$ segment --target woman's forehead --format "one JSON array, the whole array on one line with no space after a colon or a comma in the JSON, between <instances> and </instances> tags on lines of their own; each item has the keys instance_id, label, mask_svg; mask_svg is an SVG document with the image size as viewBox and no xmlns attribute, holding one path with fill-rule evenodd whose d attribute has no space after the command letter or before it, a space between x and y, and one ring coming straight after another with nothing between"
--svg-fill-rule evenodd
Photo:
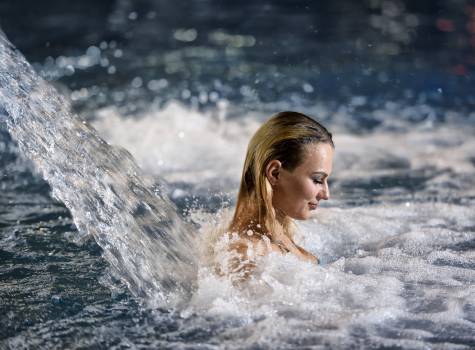
<instances>
[{"instance_id":1,"label":"woman's forehead","mask_svg":"<svg viewBox=\"0 0 475 350\"><path fill-rule=\"evenodd\" d=\"M314 143L306 146L304 154L304 159L300 166L304 168L313 172L324 172L329 175L331 171L332 167L333 153L333 148L330 144L326 143Z\"/></svg>"}]
</instances>

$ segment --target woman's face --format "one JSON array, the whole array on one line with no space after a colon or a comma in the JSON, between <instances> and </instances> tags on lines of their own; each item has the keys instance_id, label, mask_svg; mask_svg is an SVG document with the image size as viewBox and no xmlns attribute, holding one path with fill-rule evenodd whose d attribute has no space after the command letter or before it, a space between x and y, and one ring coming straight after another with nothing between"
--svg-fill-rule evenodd
<instances>
[{"instance_id":1,"label":"woman's face","mask_svg":"<svg viewBox=\"0 0 475 350\"><path fill-rule=\"evenodd\" d=\"M272 174L272 168L268 173L268 177L273 187L273 205L276 210L294 219L303 220L308 219L313 211L316 209L320 200L326 200L330 197L328 182L327 182L332 170L333 148L330 144L324 143L317 143L306 146L303 162L292 171L282 168L279 161L275 161L277 166Z\"/></svg>"}]
</instances>

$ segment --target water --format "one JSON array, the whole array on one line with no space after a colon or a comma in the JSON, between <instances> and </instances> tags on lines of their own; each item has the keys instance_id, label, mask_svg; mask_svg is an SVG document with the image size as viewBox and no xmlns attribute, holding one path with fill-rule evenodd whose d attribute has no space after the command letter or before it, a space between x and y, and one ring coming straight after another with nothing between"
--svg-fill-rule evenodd
<instances>
[{"instance_id":1,"label":"water","mask_svg":"<svg viewBox=\"0 0 475 350\"><path fill-rule=\"evenodd\" d=\"M245 2L239 7L225 7L213 1L184 5L143 1L140 5L125 1L104 3L96 15L80 4L75 18L51 3L37 39L27 43L10 15L1 25L14 44L18 43L38 73L2 44L0 77L2 102L0 227L0 345L6 348L361 348L468 349L475 346L474 264L475 232L475 154L472 70L469 26L471 9L460 4L420 5L391 1L362 6L343 1L338 9L329 4L311 5L298 2L294 6L278 2L261 7ZM299 223L301 243L320 258L322 265L316 268L291 257L269 256L262 260L256 278L246 290L237 290L210 272L205 260L208 233L226 221L234 202L245 150L249 137L269 114L283 109L297 109L318 117L334 132L336 147L334 172L330 182L332 198L321 207L311 221ZM51 29L65 21L70 22L70 34ZM15 14L14 4L0 8ZM452 48L454 40L468 45ZM269 31L269 22L282 24ZM108 21L98 20L105 12ZM50 82L38 80L38 74Z\"/></svg>"}]
</instances>

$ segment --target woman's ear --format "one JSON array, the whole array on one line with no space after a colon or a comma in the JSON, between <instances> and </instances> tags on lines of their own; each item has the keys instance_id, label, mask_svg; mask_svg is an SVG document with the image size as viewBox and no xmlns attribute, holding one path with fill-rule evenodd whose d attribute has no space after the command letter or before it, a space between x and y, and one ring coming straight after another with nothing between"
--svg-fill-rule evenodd
<instances>
[{"instance_id":1,"label":"woman's ear","mask_svg":"<svg viewBox=\"0 0 475 350\"><path fill-rule=\"evenodd\" d=\"M277 184L282 166L281 162L277 160L271 160L266 167L266 169L265 173L268 180L273 187Z\"/></svg>"}]
</instances>

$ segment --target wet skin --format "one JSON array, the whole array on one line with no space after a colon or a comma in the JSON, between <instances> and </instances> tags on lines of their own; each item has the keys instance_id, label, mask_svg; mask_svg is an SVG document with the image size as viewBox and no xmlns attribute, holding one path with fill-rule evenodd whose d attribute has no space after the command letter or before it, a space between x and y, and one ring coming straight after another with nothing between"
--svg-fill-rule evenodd
<instances>
[{"instance_id":1,"label":"wet skin","mask_svg":"<svg viewBox=\"0 0 475 350\"><path fill-rule=\"evenodd\" d=\"M328 185L328 179L332 171L333 149L331 145L325 143L307 144L304 154L303 161L291 171L283 168L281 162L277 160L270 161L265 170L265 174L272 187L272 203L277 215L277 220L283 220L286 216L298 220L307 220L318 206L319 200L328 200L330 195ZM247 254L249 245L253 246L253 251L259 256L265 256L271 252L286 253L291 253L303 260L318 264L319 259L295 243L290 236L283 234L278 235L274 231L272 241L264 235L254 234L251 229L247 236L233 243L230 249L237 252L241 258L235 265L240 266L239 271L243 272L245 276L249 276L255 265L242 263L248 258Z\"/></svg>"},{"instance_id":2,"label":"wet skin","mask_svg":"<svg viewBox=\"0 0 475 350\"><path fill-rule=\"evenodd\" d=\"M317 207L320 200L328 200L330 195L328 184L328 178L332 171L333 149L331 145L324 143L307 145L303 162L291 171L284 169L278 160L274 160L270 162L266 169L266 175L273 188L273 205L279 215L285 215L298 220L304 220L308 219Z\"/></svg>"},{"instance_id":3,"label":"wet skin","mask_svg":"<svg viewBox=\"0 0 475 350\"><path fill-rule=\"evenodd\" d=\"M303 160L297 167L292 170L288 170L283 167L280 161L276 160L272 160L266 167L266 176L272 186L273 192L272 202L278 218L281 220L287 216L293 219L300 220L304 220L308 219L317 207L320 200L328 200L330 195L328 184L328 179L332 171L333 149L331 145L324 143L317 143L306 146ZM286 235L281 235L275 238L266 249L256 249L263 254L270 251L290 252L303 260L318 263L318 259L310 253L293 242L291 238Z\"/></svg>"}]
</instances>

